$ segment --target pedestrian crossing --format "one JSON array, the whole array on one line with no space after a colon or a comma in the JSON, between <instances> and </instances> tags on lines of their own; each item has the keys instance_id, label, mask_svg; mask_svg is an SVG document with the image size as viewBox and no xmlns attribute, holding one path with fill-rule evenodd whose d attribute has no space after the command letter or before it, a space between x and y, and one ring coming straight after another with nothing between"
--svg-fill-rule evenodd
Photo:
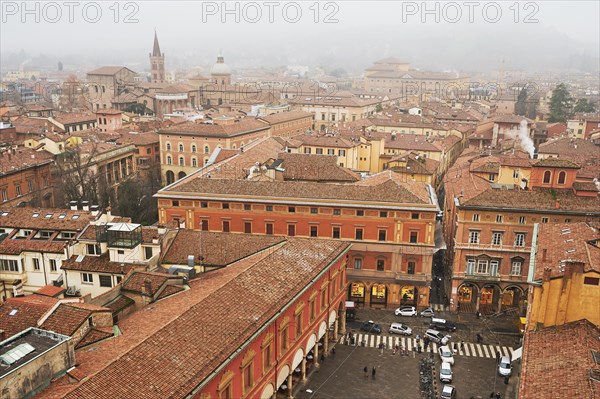
<instances>
[{"instance_id":1,"label":"pedestrian crossing","mask_svg":"<svg viewBox=\"0 0 600 399\"><path fill-rule=\"evenodd\" d=\"M396 336L386 336L373 334L359 333L354 335L355 339L355 346L363 346L364 341L366 347L375 348L380 348L381 343L386 350L392 350L396 344L400 349L404 348L410 352L417 349L418 344L416 339L412 337ZM513 351L512 347L497 345L490 345L471 343L465 343L461 345L461 343L450 342L449 345L458 356L464 356L488 358L496 358L497 351L503 356L511 356ZM436 353L439 345L435 343L430 343L426 351L430 351L430 347L433 347L433 352ZM425 351L423 338L420 341L422 351ZM345 344L345 337L340 338L340 344Z\"/></svg>"}]
</instances>

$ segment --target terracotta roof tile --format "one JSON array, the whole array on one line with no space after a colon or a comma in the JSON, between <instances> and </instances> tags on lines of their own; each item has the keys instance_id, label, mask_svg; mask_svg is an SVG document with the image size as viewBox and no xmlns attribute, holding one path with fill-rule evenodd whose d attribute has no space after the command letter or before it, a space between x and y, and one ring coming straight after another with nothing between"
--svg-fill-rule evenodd
<instances>
[{"instance_id":1,"label":"terracotta roof tile","mask_svg":"<svg viewBox=\"0 0 600 399\"><path fill-rule=\"evenodd\" d=\"M138 268L144 269L144 265L118 262L111 262L108 251L100 256L85 256L78 261L78 255L73 255L68 259L67 259L62 262L61 269L66 270L73 270L117 274L126 275L131 270Z\"/></svg>"},{"instance_id":2,"label":"terracotta roof tile","mask_svg":"<svg viewBox=\"0 0 600 399\"><path fill-rule=\"evenodd\" d=\"M533 162L532 166L537 167L553 167L579 169L580 166L573 162L567 159L551 158L541 159L537 161Z\"/></svg>"},{"instance_id":3,"label":"terracotta roof tile","mask_svg":"<svg viewBox=\"0 0 600 399\"><path fill-rule=\"evenodd\" d=\"M107 332L99 330L95 328L91 328L83 338L76 344L76 350L86 346L97 342L113 336L113 332Z\"/></svg>"},{"instance_id":4,"label":"terracotta roof tile","mask_svg":"<svg viewBox=\"0 0 600 399\"><path fill-rule=\"evenodd\" d=\"M541 211L551 211L559 213L595 214L600 216L600 198L596 197L579 197L570 191L562 191L554 193L550 190L543 189L527 190L508 190L490 189L465 202L461 202L461 206L467 208L491 208L509 210L523 209Z\"/></svg>"},{"instance_id":5,"label":"terracotta roof tile","mask_svg":"<svg viewBox=\"0 0 600 399\"><path fill-rule=\"evenodd\" d=\"M255 255L222 269L206 274L190 283L190 289L162 300L127 318L120 324L122 335L95 345L92 352L84 350L78 352L79 368L90 377L78 384L73 384L67 398L87 399L102 396L153 399L185 396L197 385L208 378L238 347L246 342L283 306L291 301L299 291L349 248L349 243L329 240L294 239L285 240L276 250ZM41 393L42 397L52 396L54 389L64 395L65 386L52 386ZM192 337L202 333L202 346L197 341L181 339L182 331ZM148 383L149 372L153 377L153 384ZM127 376L127 384L122 384L123 376ZM227 326L227 334L220 326ZM268 291L259 288L268 285ZM240 298L240 292L249 294Z\"/></svg>"},{"instance_id":6,"label":"terracotta roof tile","mask_svg":"<svg viewBox=\"0 0 600 399\"><path fill-rule=\"evenodd\" d=\"M53 163L53 155L44 151L39 152L29 148L21 147L14 154L10 154L6 151L0 151L0 176L18 172L29 168L42 166Z\"/></svg>"},{"instance_id":7,"label":"terracotta roof tile","mask_svg":"<svg viewBox=\"0 0 600 399\"><path fill-rule=\"evenodd\" d=\"M135 304L134 300L124 295L119 295L118 297L111 301L105 304L104 307L108 308L114 313L112 314L117 313L122 310L126 308Z\"/></svg>"},{"instance_id":8,"label":"terracotta roof tile","mask_svg":"<svg viewBox=\"0 0 600 399\"><path fill-rule=\"evenodd\" d=\"M284 237L247 235L234 235L226 233L197 231L184 229L177 232L161 261L163 265L188 265L188 256L193 255L196 266L202 264L206 266L221 267L244 258L252 254L284 241Z\"/></svg>"},{"instance_id":9,"label":"terracotta roof tile","mask_svg":"<svg viewBox=\"0 0 600 399\"><path fill-rule=\"evenodd\" d=\"M323 155L301 154L280 153L277 158L283 161L280 167L284 169L283 176L285 180L319 181L336 182L354 182L360 180L360 176L348 169L337 165L337 156Z\"/></svg>"},{"instance_id":10,"label":"terracotta roof tile","mask_svg":"<svg viewBox=\"0 0 600 399\"><path fill-rule=\"evenodd\" d=\"M308 117L312 119L313 114L312 113L299 110L293 110L295 111L290 111L277 113L265 116L259 118L263 120L272 125L304 118Z\"/></svg>"},{"instance_id":11,"label":"terracotta roof tile","mask_svg":"<svg viewBox=\"0 0 600 399\"><path fill-rule=\"evenodd\" d=\"M292 199L313 199L337 201L366 201L376 203L390 203L397 205L404 203L419 204L431 204L426 186L426 184L404 179L392 172L384 172L378 174L354 183L343 184L290 181L275 181L271 182L259 181L214 179L216 178L205 179L192 176L189 180L185 178L180 184L160 190L157 196L184 193L200 196L210 195L223 196L239 196L259 198L272 197L275 192L278 197Z\"/></svg>"},{"instance_id":12,"label":"terracotta roof tile","mask_svg":"<svg viewBox=\"0 0 600 399\"><path fill-rule=\"evenodd\" d=\"M583 223L551 224L541 224L538 234L538 250L536 256L536 268L535 279L541 280L546 268L551 269L551 277L558 277L562 275L559 269L563 265L562 261L575 262L584 264L584 271L594 270L600 273L600 261L596 256L600 254L600 250L597 245L590 244L589 241L593 241L600 240L600 231L595 227L589 224Z\"/></svg>"},{"instance_id":13,"label":"terracotta roof tile","mask_svg":"<svg viewBox=\"0 0 600 399\"><path fill-rule=\"evenodd\" d=\"M525 334L522 363L522 370L519 391L519 397L524 399L553 398L587 398L594 399L600 397L600 380L591 378L592 371L598 376L600 368L592 356L592 351L600 352L600 329L586 320L582 320L558 326L545 328L536 331L530 331Z\"/></svg>"},{"instance_id":14,"label":"terracotta roof tile","mask_svg":"<svg viewBox=\"0 0 600 399\"><path fill-rule=\"evenodd\" d=\"M174 294L185 290L185 288L181 286L171 285L167 285L163 291L158 295L157 300L162 299Z\"/></svg>"},{"instance_id":15,"label":"terracotta roof tile","mask_svg":"<svg viewBox=\"0 0 600 399\"><path fill-rule=\"evenodd\" d=\"M173 276L165 273L147 272L134 272L126 278L122 283L122 290L129 291L148 296L153 296L160 288L163 285Z\"/></svg>"},{"instance_id":16,"label":"terracotta roof tile","mask_svg":"<svg viewBox=\"0 0 600 399\"><path fill-rule=\"evenodd\" d=\"M59 208L25 208L16 207L12 208L0 208L0 226L39 230L79 231L86 227L89 222L96 218L92 215L90 211L63 209Z\"/></svg>"},{"instance_id":17,"label":"terracotta roof tile","mask_svg":"<svg viewBox=\"0 0 600 399\"><path fill-rule=\"evenodd\" d=\"M43 287L42 287L36 291L35 290L35 294L51 297L56 297L61 294L65 292L65 289L62 287L58 287L51 285L47 285Z\"/></svg>"},{"instance_id":18,"label":"terracotta roof tile","mask_svg":"<svg viewBox=\"0 0 600 399\"><path fill-rule=\"evenodd\" d=\"M42 324L39 328L65 335L70 336L84 323L91 314L91 311L72 306L68 304L64 303L58 306L52 313Z\"/></svg>"},{"instance_id":19,"label":"terracotta roof tile","mask_svg":"<svg viewBox=\"0 0 600 399\"><path fill-rule=\"evenodd\" d=\"M10 298L0 304L0 330L4 331L4 339L16 334L27 328L36 326L39 319L55 305L58 299L33 294L28 296L17 298Z\"/></svg>"},{"instance_id":20,"label":"terracotta roof tile","mask_svg":"<svg viewBox=\"0 0 600 399\"><path fill-rule=\"evenodd\" d=\"M266 123L251 117L247 117L235 122L226 124L212 123L204 123L204 121L190 121L177 124L159 131L159 134L167 135L172 134L191 134L203 137L230 137L255 132L268 130L271 127Z\"/></svg>"}]
</instances>

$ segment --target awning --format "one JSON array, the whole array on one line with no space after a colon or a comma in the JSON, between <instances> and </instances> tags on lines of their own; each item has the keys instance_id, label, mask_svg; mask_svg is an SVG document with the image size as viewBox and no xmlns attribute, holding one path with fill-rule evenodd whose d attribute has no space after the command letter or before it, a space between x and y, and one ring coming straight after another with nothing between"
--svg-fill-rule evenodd
<instances>
[{"instance_id":1,"label":"awning","mask_svg":"<svg viewBox=\"0 0 600 399\"><path fill-rule=\"evenodd\" d=\"M516 360L520 359L522 356L522 347L520 347L518 348L512 352L512 357L511 362L513 362Z\"/></svg>"}]
</instances>

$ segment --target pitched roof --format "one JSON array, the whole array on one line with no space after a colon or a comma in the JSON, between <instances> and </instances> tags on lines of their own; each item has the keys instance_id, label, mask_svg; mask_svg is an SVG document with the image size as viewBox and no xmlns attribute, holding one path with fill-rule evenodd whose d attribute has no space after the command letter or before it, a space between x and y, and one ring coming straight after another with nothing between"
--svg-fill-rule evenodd
<instances>
[{"instance_id":1,"label":"pitched roof","mask_svg":"<svg viewBox=\"0 0 600 399\"><path fill-rule=\"evenodd\" d=\"M100 256L73 255L68 259L62 261L61 269L66 270L72 270L94 272L117 274L125 275L131 270L144 267L144 265L118 262L111 262L108 251Z\"/></svg>"},{"instance_id":2,"label":"pitched roof","mask_svg":"<svg viewBox=\"0 0 600 399\"><path fill-rule=\"evenodd\" d=\"M284 237L269 236L265 237L253 235L234 235L226 233L198 231L190 230L179 230L166 251L160 263L164 265L188 265L188 256L193 255L195 265L215 266L221 267L239 260L284 241Z\"/></svg>"},{"instance_id":3,"label":"pitched roof","mask_svg":"<svg viewBox=\"0 0 600 399\"><path fill-rule=\"evenodd\" d=\"M75 333L84 322L86 322L93 312L93 310L70 303L61 303L42 324L40 328L50 331L69 336ZM109 312L109 309L97 307L97 311L104 311Z\"/></svg>"},{"instance_id":4,"label":"pitched roof","mask_svg":"<svg viewBox=\"0 0 600 399\"><path fill-rule=\"evenodd\" d=\"M564 398L598 398L600 394L600 368L592 356L592 351L600 352L600 329L586 320L581 320L558 326L543 328L537 331L529 331L525 334L522 362L522 368L519 391L519 397L525 399L534 399L547 397Z\"/></svg>"},{"instance_id":5,"label":"pitched roof","mask_svg":"<svg viewBox=\"0 0 600 399\"><path fill-rule=\"evenodd\" d=\"M30 327L36 326L39 319L55 305L58 299L34 294L28 296L16 298L10 298L0 304L0 328L5 334L4 339L16 334Z\"/></svg>"},{"instance_id":6,"label":"pitched roof","mask_svg":"<svg viewBox=\"0 0 600 399\"><path fill-rule=\"evenodd\" d=\"M11 154L7 151L0 151L0 176L19 172L30 168L39 167L53 163L53 155L45 151L38 152L26 147L21 147L15 151L15 154Z\"/></svg>"},{"instance_id":7,"label":"pitched roof","mask_svg":"<svg viewBox=\"0 0 600 399\"><path fill-rule=\"evenodd\" d=\"M89 75L114 75L118 73L123 69L127 69L128 71L133 72L133 71L128 68L121 66L104 66L88 72L86 73Z\"/></svg>"},{"instance_id":8,"label":"pitched roof","mask_svg":"<svg viewBox=\"0 0 600 399\"><path fill-rule=\"evenodd\" d=\"M66 291L63 287L59 287L52 285L46 285L35 291L35 294L51 297L56 297Z\"/></svg>"},{"instance_id":9,"label":"pitched roof","mask_svg":"<svg viewBox=\"0 0 600 399\"><path fill-rule=\"evenodd\" d=\"M537 161L532 163L532 166L537 167L565 168L578 169L581 167L573 162L567 159L551 158L547 158L545 159L541 159Z\"/></svg>"},{"instance_id":10,"label":"pitched roof","mask_svg":"<svg viewBox=\"0 0 600 399\"><path fill-rule=\"evenodd\" d=\"M73 390L64 397L82 399L102 396L153 399L185 396L195 387L209 380L212 373L266 324L278 310L290 303L296 295L337 258L348 250L350 244L338 241L289 238L273 251L260 253L222 269L206 274L190 283L190 289L157 302L123 320L120 324L122 335L97 344L94 351L78 351L78 369L90 377L68 387L53 384L40 395L44 397L54 397L65 394L67 389ZM182 332L191 337L202 333L202 345L192 339L182 339ZM148 383L148 374L152 373L153 384ZM127 384L121 383L127 375Z\"/></svg>"},{"instance_id":11,"label":"pitched roof","mask_svg":"<svg viewBox=\"0 0 600 399\"><path fill-rule=\"evenodd\" d=\"M313 114L309 112L307 112L300 110L295 110L293 111L289 111L271 114L270 115L259 117L263 120L272 125L304 118L312 118Z\"/></svg>"},{"instance_id":12,"label":"pitched roof","mask_svg":"<svg viewBox=\"0 0 600 399\"><path fill-rule=\"evenodd\" d=\"M67 241L51 241L27 239L13 239L9 238L0 242L0 254L7 255L18 255L24 252L38 252L63 254L64 250L67 245Z\"/></svg>"},{"instance_id":13,"label":"pitched roof","mask_svg":"<svg viewBox=\"0 0 600 399\"><path fill-rule=\"evenodd\" d=\"M546 268L551 268L551 278L563 276L559 269L567 262L572 262L583 263L585 272L592 270L596 271L600 273L600 247L589 242L600 240L600 232L597 227L587 223L581 222L579 223L551 224L541 224L538 234L538 250L536 256L536 272L535 276L536 280L541 280Z\"/></svg>"},{"instance_id":14,"label":"pitched roof","mask_svg":"<svg viewBox=\"0 0 600 399\"><path fill-rule=\"evenodd\" d=\"M351 148L356 146L353 142L339 136L326 135L312 134L302 134L292 137L293 140L299 141L301 145L308 146L324 147L341 148Z\"/></svg>"},{"instance_id":15,"label":"pitched roof","mask_svg":"<svg viewBox=\"0 0 600 399\"><path fill-rule=\"evenodd\" d=\"M266 123L254 118L246 117L236 122L224 124L214 123L206 123L202 120L196 121L189 121L173 125L167 128L159 130L159 134L191 134L203 137L229 137L261 131L267 130L271 127Z\"/></svg>"},{"instance_id":16,"label":"pitched roof","mask_svg":"<svg viewBox=\"0 0 600 399\"><path fill-rule=\"evenodd\" d=\"M285 180L321 181L336 182L352 182L360 180L360 176L348 169L337 165L337 156L305 154L294 154L285 152L278 155L278 159L283 161L280 166L284 170L283 175Z\"/></svg>"},{"instance_id":17,"label":"pitched roof","mask_svg":"<svg viewBox=\"0 0 600 399\"><path fill-rule=\"evenodd\" d=\"M162 53L161 53L157 35L157 32L155 31L153 47L152 56L162 56Z\"/></svg>"},{"instance_id":18,"label":"pitched roof","mask_svg":"<svg viewBox=\"0 0 600 399\"><path fill-rule=\"evenodd\" d=\"M166 273L148 272L138 271L130 274L122 283L122 291L129 291L148 296L152 296L171 278L178 277Z\"/></svg>"},{"instance_id":19,"label":"pitched roof","mask_svg":"<svg viewBox=\"0 0 600 399\"><path fill-rule=\"evenodd\" d=\"M58 208L25 208L15 207L13 208L0 208L0 226L26 229L41 230L59 230L80 231L91 221L96 218L89 211L64 209Z\"/></svg>"},{"instance_id":20,"label":"pitched roof","mask_svg":"<svg viewBox=\"0 0 600 399\"><path fill-rule=\"evenodd\" d=\"M469 200L461 203L461 207L468 208L492 208L500 210L528 210L542 212L586 214L593 214L600 215L600 197L581 197L577 196L571 191L564 191L554 192L551 190L542 189L528 190L511 190L489 189Z\"/></svg>"},{"instance_id":21,"label":"pitched roof","mask_svg":"<svg viewBox=\"0 0 600 399\"><path fill-rule=\"evenodd\" d=\"M360 201L371 202L375 204L388 203L387 206L393 206L403 204L431 204L426 183L419 183L405 179L390 171L385 171L354 183L343 184L290 181L274 181L270 182L260 181L192 178L178 185L164 188L155 195L160 197L180 193L203 196L225 196L251 198L267 198L272 199L275 192L278 198L286 198L287 201L297 199L306 199L355 202Z\"/></svg>"},{"instance_id":22,"label":"pitched roof","mask_svg":"<svg viewBox=\"0 0 600 399\"><path fill-rule=\"evenodd\" d=\"M95 114L91 113L61 113L56 115L53 119L63 125L66 125L87 122L95 122L97 118Z\"/></svg>"}]
</instances>

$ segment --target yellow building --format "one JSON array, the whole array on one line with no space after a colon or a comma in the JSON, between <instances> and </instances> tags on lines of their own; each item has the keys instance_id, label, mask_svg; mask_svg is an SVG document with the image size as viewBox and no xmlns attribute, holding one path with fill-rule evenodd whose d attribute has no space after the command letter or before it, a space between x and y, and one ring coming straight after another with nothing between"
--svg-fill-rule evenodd
<instances>
[{"instance_id":1,"label":"yellow building","mask_svg":"<svg viewBox=\"0 0 600 399\"><path fill-rule=\"evenodd\" d=\"M582 319L587 319L596 326L600 326L600 313L599 309L600 299L600 232L597 224L580 222L567 224L548 224L540 225L537 234L536 256L533 260L535 267L531 269L530 278L531 288L529 292L528 330L559 325Z\"/></svg>"}]
</instances>

